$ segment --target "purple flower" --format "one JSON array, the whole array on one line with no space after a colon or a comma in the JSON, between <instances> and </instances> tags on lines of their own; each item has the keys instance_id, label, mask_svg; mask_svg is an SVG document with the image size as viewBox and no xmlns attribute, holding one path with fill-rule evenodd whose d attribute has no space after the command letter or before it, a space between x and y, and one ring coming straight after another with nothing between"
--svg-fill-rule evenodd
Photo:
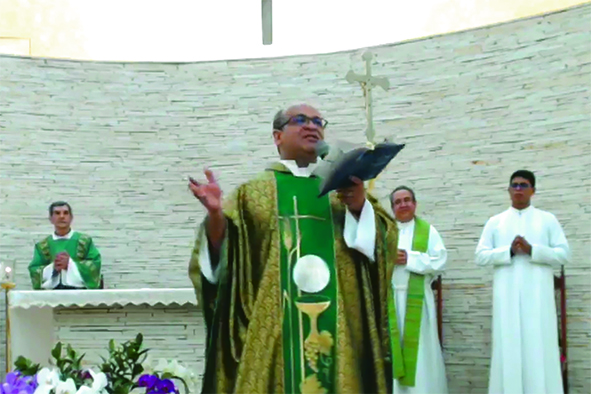
<instances>
[{"instance_id":1,"label":"purple flower","mask_svg":"<svg viewBox=\"0 0 591 394\"><path fill-rule=\"evenodd\" d=\"M172 381L168 379L161 379L163 380L158 379L156 385L152 387L147 389L146 394L163 394L178 393L178 391Z\"/></svg>"},{"instance_id":2,"label":"purple flower","mask_svg":"<svg viewBox=\"0 0 591 394\"><path fill-rule=\"evenodd\" d=\"M79 377L83 380L87 380L92 379L92 376L88 370L84 370L79 372Z\"/></svg>"},{"instance_id":3,"label":"purple flower","mask_svg":"<svg viewBox=\"0 0 591 394\"><path fill-rule=\"evenodd\" d=\"M159 381L157 385L157 389L162 392L167 393L171 393L175 392L176 389L174 384L171 380L167 379L162 379L164 380Z\"/></svg>"},{"instance_id":4,"label":"purple flower","mask_svg":"<svg viewBox=\"0 0 591 394\"><path fill-rule=\"evenodd\" d=\"M11 372L6 375L5 381L0 385L0 394L33 394L37 386L35 377L25 376L21 376L20 372Z\"/></svg>"},{"instance_id":5,"label":"purple flower","mask_svg":"<svg viewBox=\"0 0 591 394\"><path fill-rule=\"evenodd\" d=\"M146 387L147 389L151 389L155 387L159 381L158 377L154 375L145 374L141 376L140 377L138 381L138 386L141 387Z\"/></svg>"}]
</instances>

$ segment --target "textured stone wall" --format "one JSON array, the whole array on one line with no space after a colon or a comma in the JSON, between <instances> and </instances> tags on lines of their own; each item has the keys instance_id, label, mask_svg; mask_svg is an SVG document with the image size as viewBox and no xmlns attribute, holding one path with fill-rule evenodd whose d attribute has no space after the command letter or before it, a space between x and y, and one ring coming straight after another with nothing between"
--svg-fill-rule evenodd
<instances>
[{"instance_id":1,"label":"textured stone wall","mask_svg":"<svg viewBox=\"0 0 591 394\"><path fill-rule=\"evenodd\" d=\"M276 154L270 134L273 113L287 104L304 101L318 105L330 122L326 138L362 142L365 122L361 89L344 81L348 69L363 73L362 50L330 54L273 59L190 63L103 63L0 57L0 260L15 263L19 288L29 288L25 267L32 256L33 242L50 232L46 208L52 200L65 199L73 205L76 229L91 234L103 255L106 287L189 287L186 267L196 228L204 212L186 189L186 175L199 176L204 165L212 166L226 193L262 169ZM528 167L539 176L535 206L552 211L562 223L573 252L573 263L567 268L570 378L574 393L591 391L591 314L590 203L591 127L589 93L591 72L590 30L591 4L548 15L440 37L372 48L376 56L373 73L390 78L390 91L374 91L374 115L378 137L391 137L407 146L376 182L376 194L387 204L387 193L398 184L406 184L417 190L419 213L438 228L450 252L445 284L444 319L445 353L451 393L486 392L491 336L491 271L474 266L473 254L485 220L509 206L506 188L511 171Z\"/></svg>"}]
</instances>

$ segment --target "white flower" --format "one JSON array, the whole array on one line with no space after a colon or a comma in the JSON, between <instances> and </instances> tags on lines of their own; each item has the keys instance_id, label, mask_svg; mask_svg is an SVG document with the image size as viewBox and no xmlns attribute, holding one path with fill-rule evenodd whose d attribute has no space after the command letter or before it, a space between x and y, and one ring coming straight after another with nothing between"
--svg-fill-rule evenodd
<instances>
[{"instance_id":1,"label":"white flower","mask_svg":"<svg viewBox=\"0 0 591 394\"><path fill-rule=\"evenodd\" d=\"M107 378L105 374L101 372L97 373L92 370L89 370L89 372L92 377L93 381L91 389L100 394L101 394L107 391L105 389L108 383L108 382Z\"/></svg>"},{"instance_id":2,"label":"white flower","mask_svg":"<svg viewBox=\"0 0 591 394\"><path fill-rule=\"evenodd\" d=\"M101 372L97 373L90 369L86 371L88 371L91 376L93 380L91 387L85 386L81 386L75 394L107 394L105 389L108 383L107 378L105 374Z\"/></svg>"},{"instance_id":3,"label":"white flower","mask_svg":"<svg viewBox=\"0 0 591 394\"><path fill-rule=\"evenodd\" d=\"M98 394L93 389L87 386L81 386L76 393L77 394Z\"/></svg>"},{"instance_id":4,"label":"white flower","mask_svg":"<svg viewBox=\"0 0 591 394\"><path fill-rule=\"evenodd\" d=\"M142 364L143 369L144 367L144 373L148 374L152 374L154 372L154 368L152 367L153 361L153 360L150 354L149 353Z\"/></svg>"},{"instance_id":5,"label":"white flower","mask_svg":"<svg viewBox=\"0 0 591 394\"><path fill-rule=\"evenodd\" d=\"M177 360L173 360L170 362L164 359L159 359L157 364L151 371L161 374L166 373L173 375L175 377L182 379L187 385L190 391L193 392L194 388L198 386L199 381L194 373L189 369L181 365Z\"/></svg>"},{"instance_id":6,"label":"white flower","mask_svg":"<svg viewBox=\"0 0 591 394\"><path fill-rule=\"evenodd\" d=\"M171 369L170 371L169 368L169 364L165 359L161 358L162 359L159 359L157 364L154 368L155 371L163 373L172 373Z\"/></svg>"},{"instance_id":7,"label":"white flower","mask_svg":"<svg viewBox=\"0 0 591 394\"><path fill-rule=\"evenodd\" d=\"M65 382L59 382L55 389L55 394L76 394L77 391L76 386L72 378L68 378Z\"/></svg>"},{"instance_id":8,"label":"white flower","mask_svg":"<svg viewBox=\"0 0 591 394\"><path fill-rule=\"evenodd\" d=\"M184 379L187 378L188 373L188 369L184 367L177 362L177 360L173 360L169 366L169 367L172 371L173 375Z\"/></svg>"},{"instance_id":9,"label":"white flower","mask_svg":"<svg viewBox=\"0 0 591 394\"><path fill-rule=\"evenodd\" d=\"M57 387L60 382L59 375L56 370L51 370L48 368L44 368L38 372L37 376L37 380L38 386L33 394L49 394L51 390Z\"/></svg>"}]
</instances>

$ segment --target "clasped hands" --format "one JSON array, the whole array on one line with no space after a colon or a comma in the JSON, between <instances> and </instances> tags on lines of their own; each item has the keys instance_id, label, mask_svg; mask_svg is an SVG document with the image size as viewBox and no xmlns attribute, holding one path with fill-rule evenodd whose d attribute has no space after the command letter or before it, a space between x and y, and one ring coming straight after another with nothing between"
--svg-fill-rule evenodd
<instances>
[{"instance_id":1,"label":"clasped hands","mask_svg":"<svg viewBox=\"0 0 591 394\"><path fill-rule=\"evenodd\" d=\"M69 254L65 251L58 254L57 255L54 262L54 269L59 272L63 270L67 270L70 258Z\"/></svg>"},{"instance_id":2,"label":"clasped hands","mask_svg":"<svg viewBox=\"0 0 591 394\"><path fill-rule=\"evenodd\" d=\"M526 241L524 237L518 235L514 239L511 245L511 251L514 255L523 254L527 255L531 255L532 250L532 246Z\"/></svg>"}]
</instances>

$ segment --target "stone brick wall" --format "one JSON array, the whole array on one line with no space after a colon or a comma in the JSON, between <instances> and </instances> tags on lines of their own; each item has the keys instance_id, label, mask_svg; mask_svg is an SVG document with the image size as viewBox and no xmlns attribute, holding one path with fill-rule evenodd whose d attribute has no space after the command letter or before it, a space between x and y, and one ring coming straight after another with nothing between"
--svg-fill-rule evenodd
<instances>
[{"instance_id":1,"label":"stone brick wall","mask_svg":"<svg viewBox=\"0 0 591 394\"><path fill-rule=\"evenodd\" d=\"M271 120L277 109L304 100L318 106L330 122L326 138L362 142L365 122L361 89L343 79L349 68L363 73L362 50L274 59L187 63L104 63L0 57L0 260L15 263L19 288L29 288L25 267L32 256L32 243L50 231L46 210L51 200L64 199L73 204L76 229L91 234L102 253L107 287L189 287L186 267L197 224L203 217L203 211L186 189L186 175L198 176L206 164L216 172L226 192L264 168L277 155L271 139ZM374 74L390 78L390 91L374 91L374 115L378 137L391 137L408 145L376 182L376 193L386 204L389 191L401 183L415 188L419 201L419 213L438 228L450 252L445 284L444 319L445 353L451 393L486 392L491 338L491 271L474 266L473 253L485 220L509 206L506 186L512 170L529 168L539 176L535 206L553 212L562 223L573 252L573 263L567 268L570 378L574 393L591 391L590 328L591 315L590 202L591 128L589 90L591 59L590 4L565 11L480 29L375 48Z\"/></svg>"}]
</instances>

